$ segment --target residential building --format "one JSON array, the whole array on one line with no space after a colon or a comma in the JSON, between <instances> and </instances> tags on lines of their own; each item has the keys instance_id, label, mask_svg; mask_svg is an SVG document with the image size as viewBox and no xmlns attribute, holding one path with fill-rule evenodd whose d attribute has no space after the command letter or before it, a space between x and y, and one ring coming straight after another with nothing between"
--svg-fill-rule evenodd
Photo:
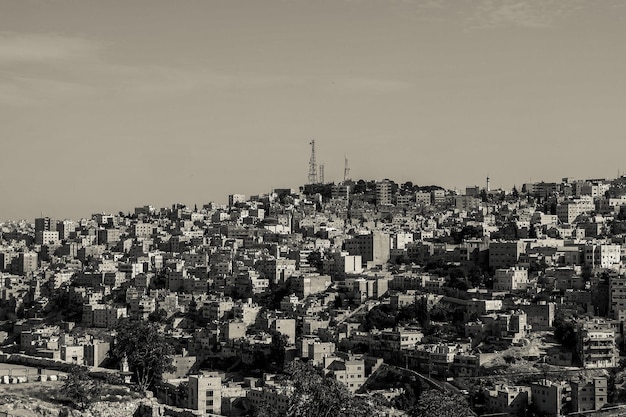
<instances>
[{"instance_id":1,"label":"residential building","mask_svg":"<svg viewBox=\"0 0 626 417\"><path fill-rule=\"evenodd\" d=\"M513 267L505 269L496 269L494 279L494 291L506 291L508 292L513 291L526 290L529 282L528 279L528 272L526 269L517 267Z\"/></svg>"},{"instance_id":2,"label":"residential building","mask_svg":"<svg viewBox=\"0 0 626 417\"><path fill-rule=\"evenodd\" d=\"M526 252L526 242L519 240L517 241L502 241L490 242L489 247L489 266L496 269L501 268L509 268L517 265L521 254Z\"/></svg>"},{"instance_id":3,"label":"residential building","mask_svg":"<svg viewBox=\"0 0 626 417\"><path fill-rule=\"evenodd\" d=\"M358 235L344 242L344 249L351 255L356 255L361 256L364 265L370 262L376 265L384 264L389 260L391 244L390 243L390 236L386 233L375 231L368 234Z\"/></svg>"},{"instance_id":4,"label":"residential building","mask_svg":"<svg viewBox=\"0 0 626 417\"><path fill-rule=\"evenodd\" d=\"M597 318L589 320L582 319L577 324L577 348L579 357L584 368L609 368L617 366L618 357L619 359L615 338L615 331L611 323L602 319Z\"/></svg>"},{"instance_id":5,"label":"residential building","mask_svg":"<svg viewBox=\"0 0 626 417\"><path fill-rule=\"evenodd\" d=\"M376 182L375 187L376 185L376 205L392 205L392 182L385 178L384 180Z\"/></svg>"},{"instance_id":6,"label":"residential building","mask_svg":"<svg viewBox=\"0 0 626 417\"><path fill-rule=\"evenodd\" d=\"M574 412L581 412L594 410L598 410L608 403L608 386L606 377L595 377L597 378L579 380L571 382L571 388L572 408Z\"/></svg>"},{"instance_id":7,"label":"residential building","mask_svg":"<svg viewBox=\"0 0 626 417\"><path fill-rule=\"evenodd\" d=\"M206 413L221 414L221 400L222 378L217 372L210 372L197 375L189 375L188 396L189 408Z\"/></svg>"}]
</instances>

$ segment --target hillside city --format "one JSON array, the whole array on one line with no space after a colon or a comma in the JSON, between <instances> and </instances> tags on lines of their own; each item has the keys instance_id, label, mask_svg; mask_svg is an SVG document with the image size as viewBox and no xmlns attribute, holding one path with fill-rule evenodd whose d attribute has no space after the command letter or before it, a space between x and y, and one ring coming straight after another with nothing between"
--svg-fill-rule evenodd
<instances>
[{"instance_id":1,"label":"hillside city","mask_svg":"<svg viewBox=\"0 0 626 417\"><path fill-rule=\"evenodd\" d=\"M492 189L489 182L460 191L432 185L345 179L337 184L320 182L253 196L231 194L227 204L157 208L148 205L115 214L97 213L81 220L42 218L2 222L0 236L0 365L20 364L70 373L74 367L88 370L84 377L141 390L159 404L163 415L192 416L377 415L381 416L478 415L504 416L621 415L626 412L626 377L620 357L625 352L626 286L626 177L528 183L512 190ZM0 381L5 384L26 382L5 376Z\"/></svg>"}]
</instances>

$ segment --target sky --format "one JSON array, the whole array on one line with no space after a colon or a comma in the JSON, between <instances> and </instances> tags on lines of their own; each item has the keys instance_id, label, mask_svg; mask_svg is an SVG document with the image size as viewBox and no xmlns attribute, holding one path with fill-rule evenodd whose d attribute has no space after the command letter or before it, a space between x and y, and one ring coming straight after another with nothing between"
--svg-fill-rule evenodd
<instances>
[{"instance_id":1,"label":"sky","mask_svg":"<svg viewBox=\"0 0 626 417\"><path fill-rule=\"evenodd\" d=\"M227 201L228 194L257 194L306 184L311 140L315 138L317 162L324 165L326 182L343 180L344 156L348 158L351 178L441 185L451 189L483 184L489 174L492 187L510 188L532 181L558 181L562 178L612 178L625 171L626 131L626 3L620 0L172 0L0 0L0 219L33 219L42 215L59 219L88 217L95 212L117 213L147 204L163 208L174 203L199 204Z\"/></svg>"}]
</instances>

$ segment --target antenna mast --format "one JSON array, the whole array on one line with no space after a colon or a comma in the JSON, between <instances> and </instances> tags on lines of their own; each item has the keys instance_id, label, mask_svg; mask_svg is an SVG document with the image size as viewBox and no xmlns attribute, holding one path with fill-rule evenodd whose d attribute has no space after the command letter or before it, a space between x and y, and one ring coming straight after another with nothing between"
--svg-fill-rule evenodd
<instances>
[{"instance_id":1,"label":"antenna mast","mask_svg":"<svg viewBox=\"0 0 626 417\"><path fill-rule=\"evenodd\" d=\"M317 167L315 155L315 140L311 140L310 144L311 146L311 154L309 164L308 183L311 184L316 184L317 182Z\"/></svg>"},{"instance_id":2,"label":"antenna mast","mask_svg":"<svg viewBox=\"0 0 626 417\"><path fill-rule=\"evenodd\" d=\"M324 184L324 166L325 165L321 164L319 166L319 183Z\"/></svg>"},{"instance_id":3,"label":"antenna mast","mask_svg":"<svg viewBox=\"0 0 626 417\"><path fill-rule=\"evenodd\" d=\"M348 180L349 179L349 175L350 169L348 165L348 161L347 156L344 155L345 162L344 169L344 182Z\"/></svg>"}]
</instances>

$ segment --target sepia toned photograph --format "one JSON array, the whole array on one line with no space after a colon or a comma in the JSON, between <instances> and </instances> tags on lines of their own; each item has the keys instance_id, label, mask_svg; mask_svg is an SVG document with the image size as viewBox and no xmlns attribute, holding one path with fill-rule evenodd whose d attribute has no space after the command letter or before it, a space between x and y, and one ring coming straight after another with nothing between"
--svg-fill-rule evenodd
<instances>
[{"instance_id":1,"label":"sepia toned photograph","mask_svg":"<svg viewBox=\"0 0 626 417\"><path fill-rule=\"evenodd\" d=\"M611 0L0 0L0 417L608 417L626 414L626 2Z\"/></svg>"}]
</instances>

